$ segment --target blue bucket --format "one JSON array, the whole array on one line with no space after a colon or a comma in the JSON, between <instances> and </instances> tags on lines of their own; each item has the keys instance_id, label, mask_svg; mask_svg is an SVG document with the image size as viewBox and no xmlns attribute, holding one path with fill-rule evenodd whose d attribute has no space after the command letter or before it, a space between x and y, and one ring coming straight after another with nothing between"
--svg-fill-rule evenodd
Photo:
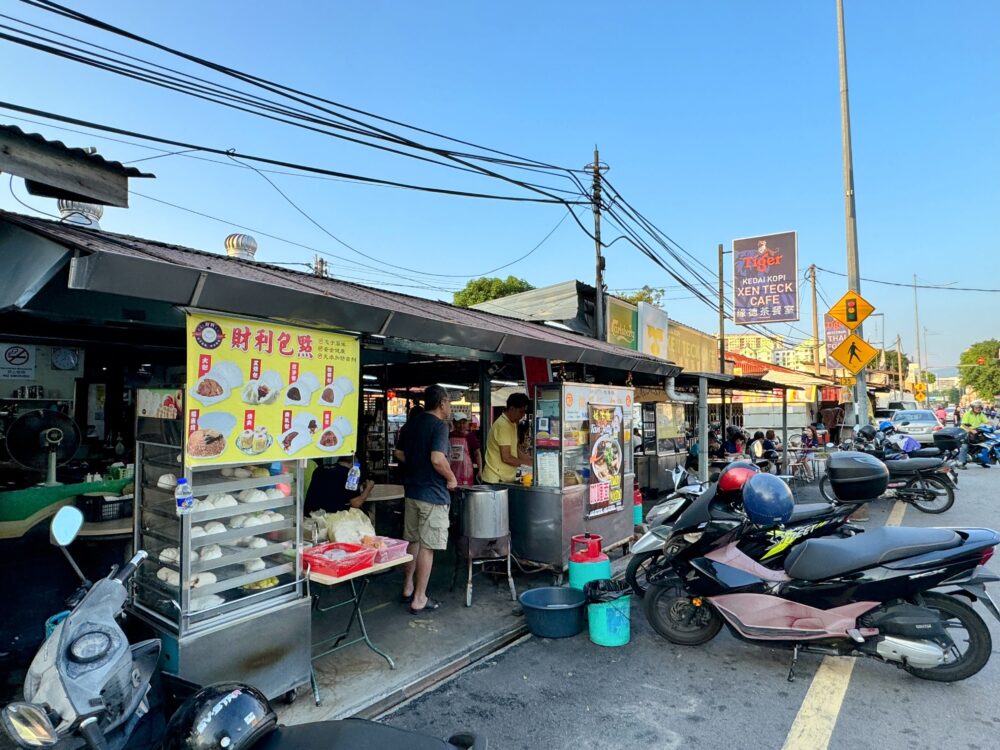
<instances>
[{"instance_id":1,"label":"blue bucket","mask_svg":"<svg viewBox=\"0 0 1000 750\"><path fill-rule=\"evenodd\" d=\"M624 595L613 601L601 603L592 603L588 605L588 619L590 640L597 645L609 647L617 647L627 645L630 640L630 617L631 595Z\"/></svg>"},{"instance_id":2,"label":"blue bucket","mask_svg":"<svg viewBox=\"0 0 1000 750\"><path fill-rule=\"evenodd\" d=\"M583 631L586 600L583 590L566 587L543 587L524 591L518 598L524 612L527 626L532 635L549 638L562 638L575 636Z\"/></svg>"}]
</instances>

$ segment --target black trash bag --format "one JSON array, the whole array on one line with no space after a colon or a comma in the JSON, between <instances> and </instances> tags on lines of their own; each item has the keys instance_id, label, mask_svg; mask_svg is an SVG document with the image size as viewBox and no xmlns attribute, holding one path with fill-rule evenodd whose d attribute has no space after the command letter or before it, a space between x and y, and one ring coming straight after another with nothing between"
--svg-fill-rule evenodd
<instances>
[{"instance_id":1,"label":"black trash bag","mask_svg":"<svg viewBox=\"0 0 1000 750\"><path fill-rule=\"evenodd\" d=\"M605 580L588 581L584 587L584 592L587 599L588 603L605 603L615 601L624 596L631 594L632 590L629 584L625 581Z\"/></svg>"}]
</instances>

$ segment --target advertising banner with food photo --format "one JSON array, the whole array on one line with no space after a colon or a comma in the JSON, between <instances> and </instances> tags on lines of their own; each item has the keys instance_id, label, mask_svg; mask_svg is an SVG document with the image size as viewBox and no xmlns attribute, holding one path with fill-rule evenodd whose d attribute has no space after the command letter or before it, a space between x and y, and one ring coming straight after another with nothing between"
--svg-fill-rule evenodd
<instances>
[{"instance_id":1,"label":"advertising banner with food photo","mask_svg":"<svg viewBox=\"0 0 1000 750\"><path fill-rule=\"evenodd\" d=\"M218 465L244 462L249 458L258 461L328 457L352 454L356 448L356 427L360 373L360 349L358 340L351 336L285 325L280 323L226 317L209 313L192 312L187 315L187 366L185 412L186 427L185 454L192 465Z\"/></svg>"},{"instance_id":2,"label":"advertising banner with food photo","mask_svg":"<svg viewBox=\"0 0 1000 750\"><path fill-rule=\"evenodd\" d=\"M776 234L733 240L734 275L733 280L734 294L734 320L736 324L745 325L794 321L799 320L798 298L797 247L795 231Z\"/></svg>"},{"instance_id":3,"label":"advertising banner with food photo","mask_svg":"<svg viewBox=\"0 0 1000 750\"><path fill-rule=\"evenodd\" d=\"M623 449L624 423L622 406L590 404L589 408L590 456L590 479L588 503L586 515L592 517L621 510L624 506L623 483L624 454Z\"/></svg>"}]
</instances>

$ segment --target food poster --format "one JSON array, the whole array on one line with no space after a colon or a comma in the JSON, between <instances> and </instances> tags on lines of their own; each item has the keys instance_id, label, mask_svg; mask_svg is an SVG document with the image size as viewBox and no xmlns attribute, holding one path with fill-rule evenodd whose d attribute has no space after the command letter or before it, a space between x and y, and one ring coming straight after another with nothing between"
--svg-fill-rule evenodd
<instances>
[{"instance_id":1,"label":"food poster","mask_svg":"<svg viewBox=\"0 0 1000 750\"><path fill-rule=\"evenodd\" d=\"M257 462L337 456L355 453L360 374L360 344L356 337L275 323L195 312L187 315L187 379L185 406L185 451L189 464L199 466L239 463L251 459Z\"/></svg>"},{"instance_id":2,"label":"food poster","mask_svg":"<svg viewBox=\"0 0 1000 750\"><path fill-rule=\"evenodd\" d=\"M624 414L622 406L608 405L600 405L591 403L589 407L589 424L590 442L589 446L590 478L588 504L586 514L588 518L624 509L623 486L624 454L623 448L624 428Z\"/></svg>"}]
</instances>

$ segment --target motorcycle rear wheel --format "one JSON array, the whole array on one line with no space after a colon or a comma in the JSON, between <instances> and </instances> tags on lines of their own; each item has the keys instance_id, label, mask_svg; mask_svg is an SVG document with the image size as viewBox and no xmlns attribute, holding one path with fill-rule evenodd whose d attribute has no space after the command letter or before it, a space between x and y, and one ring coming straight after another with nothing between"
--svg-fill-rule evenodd
<instances>
[{"instance_id":1,"label":"motorcycle rear wheel","mask_svg":"<svg viewBox=\"0 0 1000 750\"><path fill-rule=\"evenodd\" d=\"M933 476L917 476L906 483L902 490L903 493L915 492L920 494L909 501L919 510L929 514L937 514L944 513L952 507L955 499L954 491L948 483L943 480ZM933 492L935 497L933 500L921 496L928 492Z\"/></svg>"},{"instance_id":2,"label":"motorcycle rear wheel","mask_svg":"<svg viewBox=\"0 0 1000 750\"><path fill-rule=\"evenodd\" d=\"M922 595L922 606L937 611L942 619L959 652L954 661L932 668L918 668L903 666L906 671L921 679L942 682L953 682L963 680L974 675L982 669L989 660L992 649L992 643L989 629L983 620L971 606L953 596L932 592L927 592ZM963 639L966 647L963 653L956 631L963 628L967 637Z\"/></svg>"},{"instance_id":3,"label":"motorcycle rear wheel","mask_svg":"<svg viewBox=\"0 0 1000 750\"><path fill-rule=\"evenodd\" d=\"M648 552L633 554L625 572L625 579L637 597L643 598L648 590L647 576L656 559L663 553L658 550L648 551Z\"/></svg>"},{"instance_id":4,"label":"motorcycle rear wheel","mask_svg":"<svg viewBox=\"0 0 1000 750\"><path fill-rule=\"evenodd\" d=\"M657 633L672 643L692 646L704 644L712 639L717 635L723 624L721 616L706 602L697 607L692 603L692 599L678 582L667 586L651 586L643 600L643 607L647 620Z\"/></svg>"}]
</instances>

